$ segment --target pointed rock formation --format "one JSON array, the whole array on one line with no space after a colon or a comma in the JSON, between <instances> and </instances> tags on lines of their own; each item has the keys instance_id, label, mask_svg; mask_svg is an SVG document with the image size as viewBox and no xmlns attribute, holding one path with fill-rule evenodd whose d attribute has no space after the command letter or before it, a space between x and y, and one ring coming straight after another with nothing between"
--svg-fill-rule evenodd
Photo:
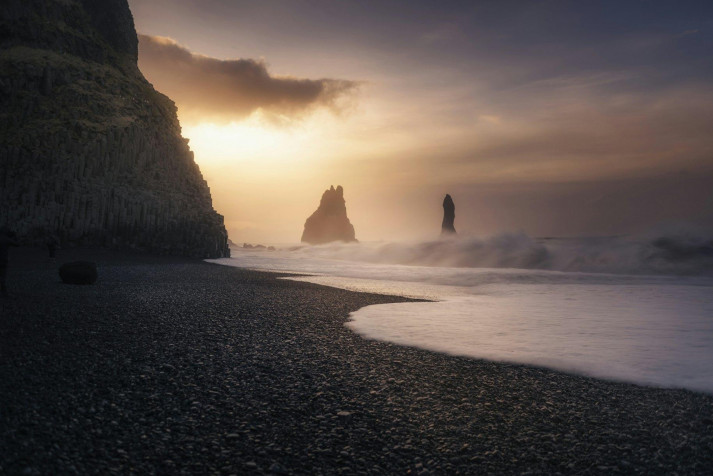
<instances>
[{"instance_id":1,"label":"pointed rock formation","mask_svg":"<svg viewBox=\"0 0 713 476\"><path fill-rule=\"evenodd\" d=\"M448 193L444 199L443 203L444 213L442 224L442 235L456 234L456 231L454 227L455 211L455 206L451 197Z\"/></svg>"},{"instance_id":2,"label":"pointed rock formation","mask_svg":"<svg viewBox=\"0 0 713 476\"><path fill-rule=\"evenodd\" d=\"M137 249L204 258L230 256L223 219L213 208L210 191L181 132L174 102L154 89L137 68L138 40L127 0L3 0L0 16L0 205L0 226L9 225L24 243L44 244L48 235L57 235L63 243Z\"/></svg>"},{"instance_id":3,"label":"pointed rock formation","mask_svg":"<svg viewBox=\"0 0 713 476\"><path fill-rule=\"evenodd\" d=\"M352 242L356 241L354 228L347 217L345 202L343 195L343 189L340 185L335 189L332 185L331 188L323 193L319 207L306 221L301 241L312 244L321 244L336 241Z\"/></svg>"}]
</instances>

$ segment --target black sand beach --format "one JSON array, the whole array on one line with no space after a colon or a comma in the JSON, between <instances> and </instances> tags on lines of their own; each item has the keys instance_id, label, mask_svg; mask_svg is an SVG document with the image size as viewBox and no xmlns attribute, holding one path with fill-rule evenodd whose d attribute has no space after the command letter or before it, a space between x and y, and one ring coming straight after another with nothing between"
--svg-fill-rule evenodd
<instances>
[{"instance_id":1,"label":"black sand beach","mask_svg":"<svg viewBox=\"0 0 713 476\"><path fill-rule=\"evenodd\" d=\"M401 298L355 293L299 282L276 279L276 275L219 266L196 261L82 250L66 251L59 261L87 256L99 263L99 282L92 286L62 285L54 268L45 264L43 250L12 250L9 284L13 299L0 301L0 474L250 474L254 473L307 474L713 474L713 396L678 390L648 388L581 377L542 369L459 358L362 339L344 326L348 313L366 305L397 301Z\"/></svg>"}]
</instances>

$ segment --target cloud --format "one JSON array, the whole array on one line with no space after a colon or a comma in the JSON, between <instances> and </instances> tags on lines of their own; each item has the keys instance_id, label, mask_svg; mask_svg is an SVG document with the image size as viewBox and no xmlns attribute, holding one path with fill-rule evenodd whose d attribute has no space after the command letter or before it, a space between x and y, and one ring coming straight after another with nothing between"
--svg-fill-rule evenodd
<instances>
[{"instance_id":1,"label":"cloud","mask_svg":"<svg viewBox=\"0 0 713 476\"><path fill-rule=\"evenodd\" d=\"M648 176L683 170L711 170L711 152L713 148L713 138L710 134L710 124L713 119L713 89L706 84L688 85L652 91L604 91L589 87L569 92L560 87L548 92L540 90L523 92L525 97L514 97L512 103L504 107L502 127L496 130L484 129L474 134L476 138L470 151L483 161L492 161L502 172L510 169L513 174L543 174L549 179L567 179L583 177Z\"/></svg>"},{"instance_id":2,"label":"cloud","mask_svg":"<svg viewBox=\"0 0 713 476\"><path fill-rule=\"evenodd\" d=\"M706 82L687 82L665 87L648 85L645 79L628 71L608 73L594 72L576 77L570 75L535 81L513 88L499 89L492 84L476 85L469 94L454 88L450 97L439 97L441 104L419 106L439 127L426 126L427 131L415 133L420 139L429 134L430 142L438 146L427 150L419 143L418 149L400 154L416 156L411 171L422 170L423 180L455 181L467 178L475 182L539 180L544 181L559 181L648 177L682 171L713 171L713 136L710 132L713 119L713 85ZM405 124L400 127L414 129L420 124Z\"/></svg>"},{"instance_id":3,"label":"cloud","mask_svg":"<svg viewBox=\"0 0 713 476\"><path fill-rule=\"evenodd\" d=\"M428 44L437 44L448 43L459 40L464 40L466 36L459 26L453 23L445 23L439 25L435 28L430 30L421 36L421 39Z\"/></svg>"},{"instance_id":4,"label":"cloud","mask_svg":"<svg viewBox=\"0 0 713 476\"><path fill-rule=\"evenodd\" d=\"M139 66L145 76L158 90L172 98L177 103L182 120L195 121L203 119L225 122L242 119L259 110L272 120L287 121L300 117L318 107L326 107L336 112L341 111L359 87L359 82L334 79L306 79L270 75L264 60L240 59L223 60L202 55L193 52L169 38L156 36L139 35Z\"/></svg>"}]
</instances>

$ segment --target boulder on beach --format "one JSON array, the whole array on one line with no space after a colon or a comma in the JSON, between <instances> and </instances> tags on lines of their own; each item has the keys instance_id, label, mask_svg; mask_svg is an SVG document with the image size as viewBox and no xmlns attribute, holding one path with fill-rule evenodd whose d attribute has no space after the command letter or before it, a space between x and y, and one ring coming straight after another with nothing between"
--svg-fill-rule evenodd
<instances>
[{"instance_id":1,"label":"boulder on beach","mask_svg":"<svg viewBox=\"0 0 713 476\"><path fill-rule=\"evenodd\" d=\"M357 241L355 237L355 231L347 216L342 186L331 186L330 189L325 191L322 195L318 209L306 220L301 241L311 244L321 244L336 241L352 242Z\"/></svg>"},{"instance_id":2,"label":"boulder on beach","mask_svg":"<svg viewBox=\"0 0 713 476\"><path fill-rule=\"evenodd\" d=\"M443 203L444 214L442 224L442 235L457 234L454 226L455 214L455 206L453 201L450 195L446 193Z\"/></svg>"},{"instance_id":3,"label":"boulder on beach","mask_svg":"<svg viewBox=\"0 0 713 476\"><path fill-rule=\"evenodd\" d=\"M67 284L86 285L94 284L98 277L98 275L96 263L87 261L77 261L63 264L59 269L59 274L63 282Z\"/></svg>"}]
</instances>

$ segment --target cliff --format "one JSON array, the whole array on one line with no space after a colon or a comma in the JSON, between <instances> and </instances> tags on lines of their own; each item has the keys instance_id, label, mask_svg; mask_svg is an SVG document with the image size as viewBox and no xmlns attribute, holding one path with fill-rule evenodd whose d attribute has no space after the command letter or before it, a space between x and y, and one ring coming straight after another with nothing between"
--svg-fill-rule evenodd
<instances>
[{"instance_id":1,"label":"cliff","mask_svg":"<svg viewBox=\"0 0 713 476\"><path fill-rule=\"evenodd\" d=\"M306 220L301 241L312 244L321 244L336 241L342 241L349 242L356 241L354 228L347 217L345 201L343 195L343 189L340 185L335 189L332 185L330 189L325 191L321 198L319 206L315 212Z\"/></svg>"},{"instance_id":2,"label":"cliff","mask_svg":"<svg viewBox=\"0 0 713 476\"><path fill-rule=\"evenodd\" d=\"M6 225L16 231L21 242L41 243L50 232L66 243L132 248L197 257L217 257L230 255L222 216L213 211L210 191L181 132L174 103L148 83L137 67L137 38L127 0L6 0L0 13L0 205L0 226Z\"/></svg>"},{"instance_id":3,"label":"cliff","mask_svg":"<svg viewBox=\"0 0 713 476\"><path fill-rule=\"evenodd\" d=\"M446 235L457 234L454 226L455 214L455 206L451 197L448 193L444 199L443 204L444 214L442 224L442 230L441 234Z\"/></svg>"}]
</instances>

